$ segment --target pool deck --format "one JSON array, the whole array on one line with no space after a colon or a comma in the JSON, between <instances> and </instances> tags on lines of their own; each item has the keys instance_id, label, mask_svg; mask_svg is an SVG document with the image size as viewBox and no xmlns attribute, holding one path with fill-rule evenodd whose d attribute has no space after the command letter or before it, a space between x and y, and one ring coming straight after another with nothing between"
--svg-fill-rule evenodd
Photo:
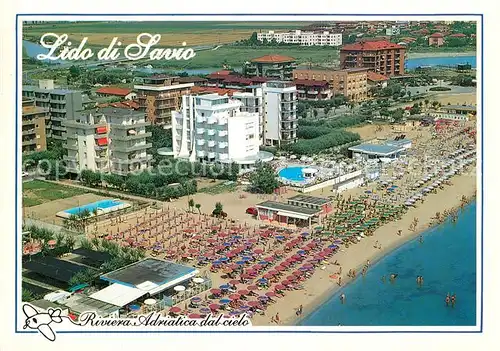
<instances>
[{"instance_id":1,"label":"pool deck","mask_svg":"<svg viewBox=\"0 0 500 351\"><path fill-rule=\"evenodd\" d=\"M56 214L57 217L65 218L69 218L73 214L66 211L71 210L75 208L82 208L89 205L93 204L97 202L109 200L111 201L115 201L119 202L119 204L105 208L101 208L97 207L97 216L113 212L127 208L132 206L132 205L121 200L117 199L106 199L106 198L101 200L83 205L75 207L58 212ZM95 216L93 212L94 211L90 211L90 217L94 217Z\"/></svg>"}]
</instances>

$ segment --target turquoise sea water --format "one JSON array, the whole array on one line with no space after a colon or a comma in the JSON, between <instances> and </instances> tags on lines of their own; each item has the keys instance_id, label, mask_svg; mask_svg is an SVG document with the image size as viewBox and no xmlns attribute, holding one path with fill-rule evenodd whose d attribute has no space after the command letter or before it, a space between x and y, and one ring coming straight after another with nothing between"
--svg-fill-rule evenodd
<instances>
[{"instance_id":1,"label":"turquoise sea water","mask_svg":"<svg viewBox=\"0 0 500 351\"><path fill-rule=\"evenodd\" d=\"M466 63L471 64L471 68L476 68L476 56L446 56L444 57L427 57L410 59L406 60L405 67L407 69L414 69L420 66L436 66L440 65L449 66L453 66Z\"/></svg>"},{"instance_id":2,"label":"turquoise sea water","mask_svg":"<svg viewBox=\"0 0 500 351\"><path fill-rule=\"evenodd\" d=\"M360 277L340 291L331 296L324 304L303 319L299 324L303 326L336 326L340 324L344 326L472 326L476 324L476 234L476 209L476 203L467 206L460 214L458 220L454 223L450 220L428 231L423 234L423 243L419 242L418 238L405 244L372 266L364 278ZM454 308L445 306L446 293L456 294L457 300ZM381 277L393 273L399 274L392 285L387 278L384 284ZM417 287L416 277L420 275L424 277L423 287ZM346 301L342 306L339 300L340 293L345 293Z\"/></svg>"}]
</instances>

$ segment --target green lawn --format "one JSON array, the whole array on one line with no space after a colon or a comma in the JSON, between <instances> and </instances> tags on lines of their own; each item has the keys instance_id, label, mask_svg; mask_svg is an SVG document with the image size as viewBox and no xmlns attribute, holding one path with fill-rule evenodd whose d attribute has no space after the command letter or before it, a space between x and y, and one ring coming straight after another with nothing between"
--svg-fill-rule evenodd
<instances>
[{"instance_id":1,"label":"green lawn","mask_svg":"<svg viewBox=\"0 0 500 351\"><path fill-rule=\"evenodd\" d=\"M86 193L86 191L84 190L56 184L38 180L23 182L23 207L30 207L54 200L67 198Z\"/></svg>"},{"instance_id":2,"label":"green lawn","mask_svg":"<svg viewBox=\"0 0 500 351\"><path fill-rule=\"evenodd\" d=\"M237 187L237 182L227 183L222 183L215 185L202 188L198 190L198 192L203 193L211 194L212 195L216 195L224 193L232 192L236 191Z\"/></svg>"},{"instance_id":3,"label":"green lawn","mask_svg":"<svg viewBox=\"0 0 500 351\"><path fill-rule=\"evenodd\" d=\"M181 69L208 68L221 67L225 60L231 67L240 69L245 62L264 55L276 54L293 57L297 60L297 64L306 64L310 62L317 65L332 65L334 61L338 60L339 52L337 48L321 47L279 46L281 47L260 47L230 46L223 46L216 50L211 50L197 51L195 57L187 62L183 61L150 61L146 63L156 67Z\"/></svg>"}]
</instances>

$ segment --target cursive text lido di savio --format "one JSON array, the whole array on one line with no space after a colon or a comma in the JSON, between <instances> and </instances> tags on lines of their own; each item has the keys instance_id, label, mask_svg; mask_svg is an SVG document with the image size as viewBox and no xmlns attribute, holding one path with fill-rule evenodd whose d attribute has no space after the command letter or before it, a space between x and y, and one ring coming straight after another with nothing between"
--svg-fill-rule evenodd
<instances>
[{"instance_id":1,"label":"cursive text lido di savio","mask_svg":"<svg viewBox=\"0 0 500 351\"><path fill-rule=\"evenodd\" d=\"M89 37L84 37L77 47L73 45L66 34L59 35L54 33L46 33L41 37L40 42L42 46L49 49L49 52L45 54L38 54L36 59L43 60L86 60L96 56L98 60L117 60L120 56L120 49L123 49L123 55L128 59L133 61L142 59L159 60L189 60L196 56L195 51L191 48L186 48L186 43L182 42L182 47L178 48L153 48L161 39L161 34L156 34L142 33L137 36L136 43L128 45L122 48L122 42L115 36L108 46L99 50L96 55L94 51L90 48L85 47Z\"/></svg>"}]
</instances>

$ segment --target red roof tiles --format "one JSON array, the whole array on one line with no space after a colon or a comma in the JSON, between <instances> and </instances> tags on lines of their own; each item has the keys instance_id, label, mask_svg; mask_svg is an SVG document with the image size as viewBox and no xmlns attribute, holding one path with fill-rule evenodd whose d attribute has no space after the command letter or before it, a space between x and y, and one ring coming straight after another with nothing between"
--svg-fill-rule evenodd
<instances>
[{"instance_id":1,"label":"red roof tiles","mask_svg":"<svg viewBox=\"0 0 500 351\"><path fill-rule=\"evenodd\" d=\"M442 38L444 37L442 33L436 32L438 33L432 33L434 34L430 35L430 38Z\"/></svg>"},{"instance_id":2,"label":"red roof tiles","mask_svg":"<svg viewBox=\"0 0 500 351\"><path fill-rule=\"evenodd\" d=\"M277 55L266 55L261 57L252 59L251 62L262 63L279 63L294 62L295 58L287 56Z\"/></svg>"},{"instance_id":3,"label":"red roof tiles","mask_svg":"<svg viewBox=\"0 0 500 351\"><path fill-rule=\"evenodd\" d=\"M371 81L377 81L375 82L382 81L387 81L389 78L383 75L372 71L368 71L367 74L367 79Z\"/></svg>"},{"instance_id":4,"label":"red roof tiles","mask_svg":"<svg viewBox=\"0 0 500 351\"><path fill-rule=\"evenodd\" d=\"M126 101L110 103L106 103L100 104L97 106L101 108L107 107L111 107L125 109L131 109L136 110L140 107L138 103L134 101L126 100Z\"/></svg>"},{"instance_id":5,"label":"red roof tiles","mask_svg":"<svg viewBox=\"0 0 500 351\"><path fill-rule=\"evenodd\" d=\"M373 51L389 49L403 49L404 47L400 45L386 41L368 41L364 42L360 42L351 44L347 44L342 47L341 51Z\"/></svg>"},{"instance_id":6,"label":"red roof tiles","mask_svg":"<svg viewBox=\"0 0 500 351\"><path fill-rule=\"evenodd\" d=\"M96 93L110 95L121 96L125 96L131 93L133 91L130 89L114 87L102 87L96 91Z\"/></svg>"},{"instance_id":7,"label":"red roof tiles","mask_svg":"<svg viewBox=\"0 0 500 351\"><path fill-rule=\"evenodd\" d=\"M240 90L234 89L219 88L215 87L194 86L191 90L193 94L204 93L216 93L222 96L225 95L231 96L234 94L232 93L240 92Z\"/></svg>"}]
</instances>

